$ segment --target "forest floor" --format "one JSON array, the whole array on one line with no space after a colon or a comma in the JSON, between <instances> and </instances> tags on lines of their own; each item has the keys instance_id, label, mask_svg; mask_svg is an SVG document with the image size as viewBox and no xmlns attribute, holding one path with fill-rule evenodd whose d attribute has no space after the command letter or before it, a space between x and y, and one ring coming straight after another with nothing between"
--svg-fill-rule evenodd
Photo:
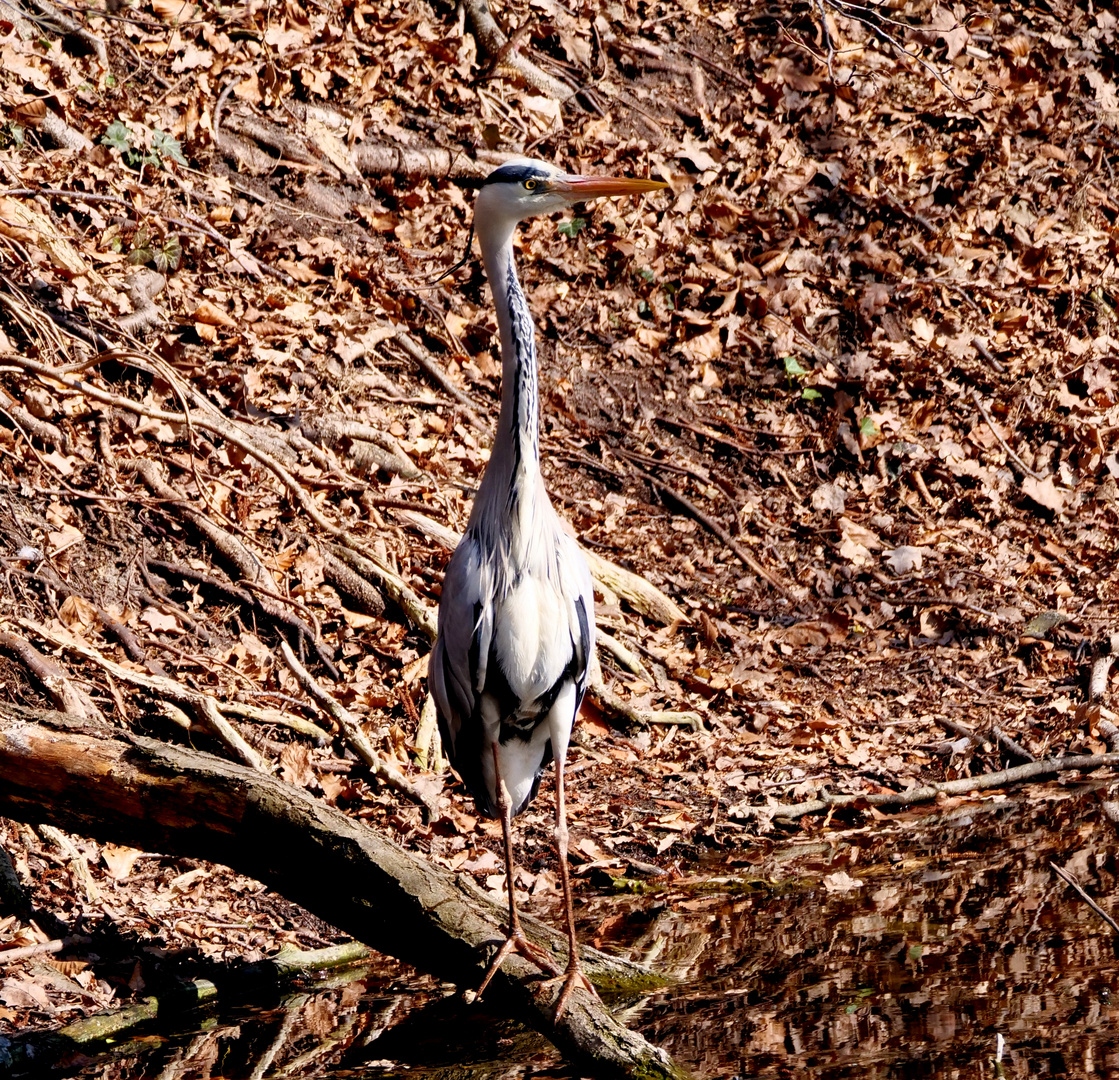
<instances>
[{"instance_id":1,"label":"forest floor","mask_svg":"<svg viewBox=\"0 0 1119 1080\"><path fill-rule=\"evenodd\" d=\"M516 46L495 56L473 31L477 3L274 4L143 0L83 7L81 26L0 17L0 559L0 695L226 754L230 747L128 674L166 679L210 696L252 749L285 779L500 892L499 838L419 737L431 629L444 568L486 460L500 392L492 305L478 261L432 284L465 250L474 180L511 153L529 153L572 170L660 176L669 190L526 224L517 255L539 332L544 473L557 507L586 548L660 590L648 603L611 579L596 594L604 688L586 703L569 759L573 867L583 899L625 874L661 881L733 858L758 862L775 836L818 836L892 813L870 801L957 779L966 790L907 808L910 819L982 798L979 777L1025 761L1108 750L1108 709L1087 701L1087 667L1114 630L1119 590L1119 374L1117 17L1102 6L998 2L978 13L912 0L873 28L848 5L634 0L603 6L520 0L491 6ZM259 958L287 942L307 949L333 940L330 928L228 870L7 824L0 838L51 924L0 918L0 947L23 947L96 925L160 947L122 955L119 972L6 967L0 990L0 1028L53 1025L141 993L160 954ZM376 751L440 807L436 818L371 776L280 655L283 641L359 723ZM550 778L518 825L519 889L535 911L555 914ZM845 808L786 810L824 793L860 797ZM664 712L693 714L690 725L655 723Z\"/></svg>"}]
</instances>

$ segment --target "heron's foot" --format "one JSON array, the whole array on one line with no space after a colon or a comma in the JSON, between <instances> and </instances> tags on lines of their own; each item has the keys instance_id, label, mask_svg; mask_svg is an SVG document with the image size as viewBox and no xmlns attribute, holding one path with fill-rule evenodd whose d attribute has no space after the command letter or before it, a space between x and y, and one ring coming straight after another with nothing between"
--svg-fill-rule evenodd
<instances>
[{"instance_id":1,"label":"heron's foot","mask_svg":"<svg viewBox=\"0 0 1119 1080\"><path fill-rule=\"evenodd\" d=\"M493 958L474 998L480 997L507 957L514 952L535 966L543 973L552 977L549 982L562 978L562 974L546 950L530 941L517 930L507 938Z\"/></svg>"},{"instance_id":2,"label":"heron's foot","mask_svg":"<svg viewBox=\"0 0 1119 1080\"><path fill-rule=\"evenodd\" d=\"M598 995L593 985L583 972L577 961L570 964L565 972L545 981L545 987L562 982L562 988L556 1002L553 1021L558 1022L563 1015L572 992L577 985L590 993L594 999L598 1001Z\"/></svg>"}]
</instances>

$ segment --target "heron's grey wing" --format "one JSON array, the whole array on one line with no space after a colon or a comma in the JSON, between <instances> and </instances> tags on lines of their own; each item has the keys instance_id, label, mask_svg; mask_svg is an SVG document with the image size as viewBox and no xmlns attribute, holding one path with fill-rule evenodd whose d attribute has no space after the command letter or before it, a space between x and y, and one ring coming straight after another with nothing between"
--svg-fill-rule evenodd
<instances>
[{"instance_id":1,"label":"heron's grey wing","mask_svg":"<svg viewBox=\"0 0 1119 1080\"><path fill-rule=\"evenodd\" d=\"M575 709L577 713L586 689L590 666L595 646L595 629L593 579L587 562L577 542L570 539L575 567L573 579L579 582L573 604L572 639L574 653L572 670L576 685L577 695Z\"/></svg>"},{"instance_id":2,"label":"heron's grey wing","mask_svg":"<svg viewBox=\"0 0 1119 1080\"><path fill-rule=\"evenodd\" d=\"M445 748L453 765L461 756L458 745L460 733L476 717L481 690L484 685L492 635L492 573L482 557L479 545L469 529L455 551L445 573L438 622L438 635L429 663L429 683L435 702Z\"/></svg>"}]
</instances>

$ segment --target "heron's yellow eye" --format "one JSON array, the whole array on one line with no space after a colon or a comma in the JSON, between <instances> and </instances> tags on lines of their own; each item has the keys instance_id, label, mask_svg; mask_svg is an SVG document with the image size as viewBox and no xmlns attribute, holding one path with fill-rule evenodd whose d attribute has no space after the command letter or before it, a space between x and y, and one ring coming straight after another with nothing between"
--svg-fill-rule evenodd
<instances>
[{"instance_id":1,"label":"heron's yellow eye","mask_svg":"<svg viewBox=\"0 0 1119 1080\"><path fill-rule=\"evenodd\" d=\"M536 189L538 185L538 181L534 179L526 179L523 183L524 188L529 191L532 191Z\"/></svg>"}]
</instances>

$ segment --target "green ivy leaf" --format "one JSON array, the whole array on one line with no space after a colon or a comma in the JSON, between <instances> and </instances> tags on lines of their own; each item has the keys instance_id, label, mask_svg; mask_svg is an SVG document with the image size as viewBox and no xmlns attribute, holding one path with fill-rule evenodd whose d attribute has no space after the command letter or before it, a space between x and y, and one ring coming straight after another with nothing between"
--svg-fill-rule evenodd
<instances>
[{"instance_id":1,"label":"green ivy leaf","mask_svg":"<svg viewBox=\"0 0 1119 1080\"><path fill-rule=\"evenodd\" d=\"M806 401L814 401L822 399L822 395L819 391L812 388L807 388L802 391L802 399Z\"/></svg>"},{"instance_id":2,"label":"green ivy leaf","mask_svg":"<svg viewBox=\"0 0 1119 1080\"><path fill-rule=\"evenodd\" d=\"M861 437L868 438L872 437L878 434L879 430L873 420L868 417L864 417L860 422L859 427L859 433Z\"/></svg>"},{"instance_id":3,"label":"green ivy leaf","mask_svg":"<svg viewBox=\"0 0 1119 1080\"><path fill-rule=\"evenodd\" d=\"M149 163L149 156L137 149L132 148L122 152L122 160L127 167L136 170L141 169L144 165Z\"/></svg>"},{"instance_id":4,"label":"green ivy leaf","mask_svg":"<svg viewBox=\"0 0 1119 1080\"><path fill-rule=\"evenodd\" d=\"M169 134L161 131L155 131L152 136L152 150L154 154L163 159L167 159L184 166L189 164L182 153L180 142Z\"/></svg>"},{"instance_id":5,"label":"green ivy leaf","mask_svg":"<svg viewBox=\"0 0 1119 1080\"><path fill-rule=\"evenodd\" d=\"M558 227L561 234L570 238L574 238L587 224L587 219L580 217L573 217L568 221L562 222Z\"/></svg>"},{"instance_id":6,"label":"green ivy leaf","mask_svg":"<svg viewBox=\"0 0 1119 1080\"><path fill-rule=\"evenodd\" d=\"M785 356L784 361L785 373L791 378L800 378L809 374L809 370L805 368L792 356Z\"/></svg>"},{"instance_id":7,"label":"green ivy leaf","mask_svg":"<svg viewBox=\"0 0 1119 1080\"><path fill-rule=\"evenodd\" d=\"M114 121L107 129L101 140L103 144L116 149L122 153L129 151L132 147L132 133L126 126L119 121Z\"/></svg>"},{"instance_id":8,"label":"green ivy leaf","mask_svg":"<svg viewBox=\"0 0 1119 1080\"><path fill-rule=\"evenodd\" d=\"M181 244L177 236L172 235L168 237L160 249L155 252L153 260L156 269L162 273L177 269L181 261L182 255Z\"/></svg>"}]
</instances>

